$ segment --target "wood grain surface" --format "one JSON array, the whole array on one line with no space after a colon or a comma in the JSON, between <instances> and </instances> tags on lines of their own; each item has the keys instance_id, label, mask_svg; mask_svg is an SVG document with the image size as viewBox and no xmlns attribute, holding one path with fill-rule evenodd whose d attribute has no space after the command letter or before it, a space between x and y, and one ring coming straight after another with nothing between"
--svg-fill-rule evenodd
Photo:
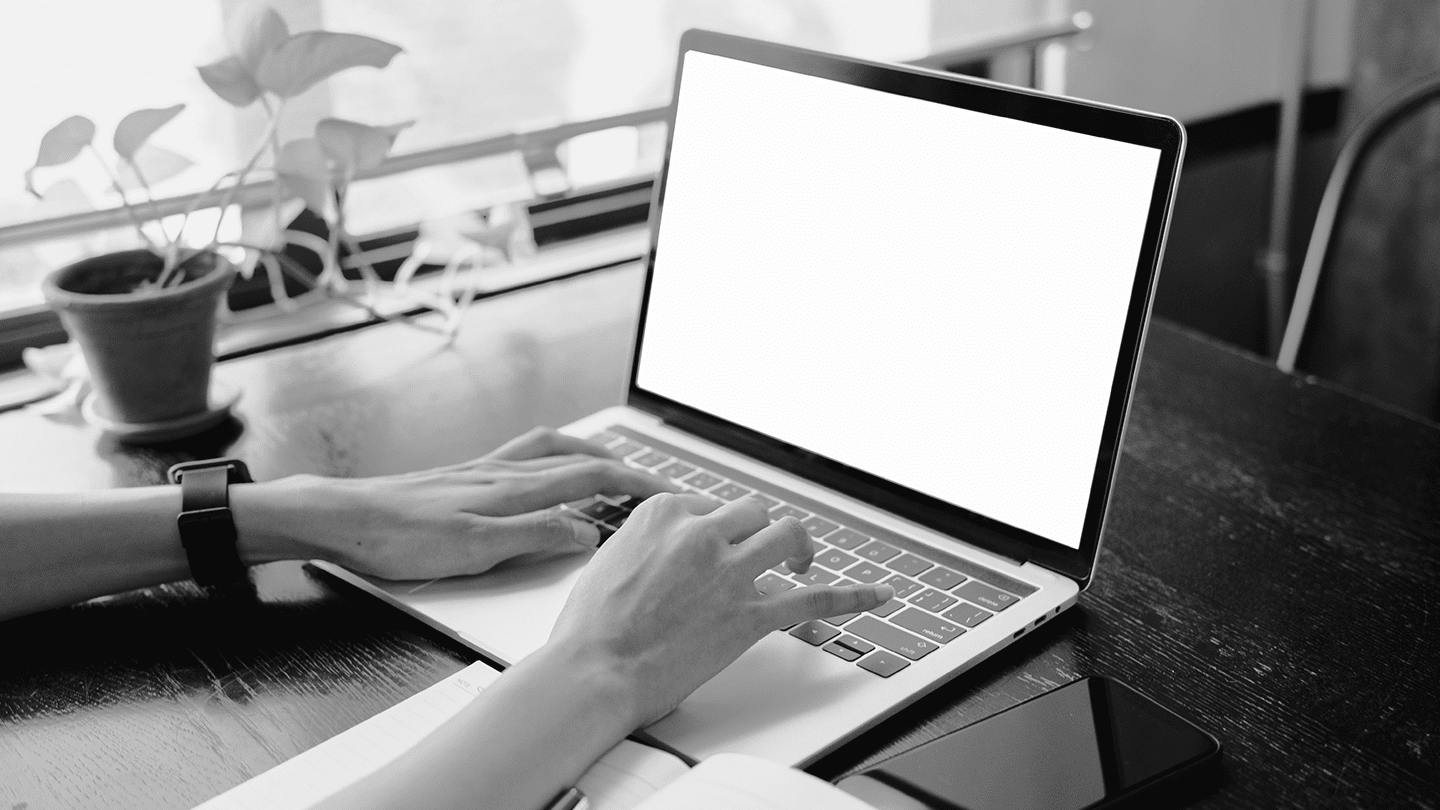
<instances>
[{"instance_id":1,"label":"wood grain surface","mask_svg":"<svg viewBox=\"0 0 1440 810\"><path fill-rule=\"evenodd\" d=\"M1440 703L1435 691L1440 563L1440 428L1319 384L1281 374L1263 362L1159 321L1151 329L1096 581L1075 608L819 763L813 770L826 777L848 773L1086 674L1114 675L1158 699L1219 736L1226 748L1220 776L1194 807L1435 807L1440 791ZM0 808L188 807L435 683L470 659L469 654L399 615L312 577L295 562L257 569L257 598L209 598L188 582L153 588L0 624ZM194 440L139 450L116 444L86 427L49 421L25 410L0 415L0 489L13 492L154 484L173 461L227 453L243 456L261 480L299 472L368 476L455 461L480 453L535 424L559 424L621 400L641 276L628 266L492 299L474 307L455 346L401 326L380 326L228 362L218 371L244 388L236 420Z\"/></svg>"}]
</instances>

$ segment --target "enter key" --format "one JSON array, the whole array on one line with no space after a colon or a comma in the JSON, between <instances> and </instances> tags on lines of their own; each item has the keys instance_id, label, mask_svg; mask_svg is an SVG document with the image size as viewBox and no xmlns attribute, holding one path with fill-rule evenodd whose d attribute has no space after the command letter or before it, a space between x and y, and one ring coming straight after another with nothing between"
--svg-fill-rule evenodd
<instances>
[{"instance_id":1,"label":"enter key","mask_svg":"<svg viewBox=\"0 0 1440 810\"><path fill-rule=\"evenodd\" d=\"M941 643L947 643L966 631L958 625L942 620L927 612L916 608L909 608L889 618L892 622L925 637Z\"/></svg>"}]
</instances>

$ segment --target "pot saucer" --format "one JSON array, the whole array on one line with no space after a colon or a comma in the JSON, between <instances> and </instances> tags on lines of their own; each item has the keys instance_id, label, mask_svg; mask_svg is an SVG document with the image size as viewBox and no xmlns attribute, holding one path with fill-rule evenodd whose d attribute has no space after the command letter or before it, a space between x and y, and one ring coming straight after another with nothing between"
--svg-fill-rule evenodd
<instances>
[{"instance_id":1,"label":"pot saucer","mask_svg":"<svg viewBox=\"0 0 1440 810\"><path fill-rule=\"evenodd\" d=\"M145 423L129 423L114 418L104 412L105 408L94 391L86 396L81 406L81 412L86 422L122 441L136 443L165 441L187 437L203 431L223 421L242 394L238 386L215 378L210 385L208 409L198 413L161 421Z\"/></svg>"}]
</instances>

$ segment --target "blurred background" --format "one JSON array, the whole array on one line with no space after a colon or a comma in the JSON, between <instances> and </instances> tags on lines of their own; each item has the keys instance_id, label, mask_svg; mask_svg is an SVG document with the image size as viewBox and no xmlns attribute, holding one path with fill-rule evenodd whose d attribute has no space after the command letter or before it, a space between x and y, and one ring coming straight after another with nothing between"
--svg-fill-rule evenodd
<instances>
[{"instance_id":1,"label":"blurred background","mask_svg":"<svg viewBox=\"0 0 1440 810\"><path fill-rule=\"evenodd\" d=\"M1155 312L1261 357L1274 357L1326 179L1345 135L1396 90L1440 68L1440 4L1420 0L874 0L271 0L293 31L320 27L381 37L405 48L386 71L353 69L317 86L291 105L281 126L281 141L306 135L321 117L338 116L374 124L415 121L398 139L388 168L352 188L350 228L391 276L427 219L509 206L527 216L535 250L639 225L665 139L658 109L668 101L679 33L697 26L880 60L904 61L1172 115L1188 126L1189 144ZM25 193L21 181L44 131L69 114L89 115L104 135L129 110L186 102L188 109L153 140L194 165L155 185L157 198L176 198L202 190L249 155L265 124L259 109L234 109L207 90L193 68L225 54L224 20L242 8L239 0L51 0L4 6L0 42L7 126L0 130L0 370L18 364L20 348L65 340L39 298L43 274L88 253L128 246L134 238L101 188L100 168L42 169L36 176L43 200ZM1372 156L1328 262L1300 367L1415 414L1435 419L1440 400L1440 271L1435 265L1437 118L1426 112L1399 126ZM276 307L263 282L233 289L229 307L255 323L306 317Z\"/></svg>"}]
</instances>

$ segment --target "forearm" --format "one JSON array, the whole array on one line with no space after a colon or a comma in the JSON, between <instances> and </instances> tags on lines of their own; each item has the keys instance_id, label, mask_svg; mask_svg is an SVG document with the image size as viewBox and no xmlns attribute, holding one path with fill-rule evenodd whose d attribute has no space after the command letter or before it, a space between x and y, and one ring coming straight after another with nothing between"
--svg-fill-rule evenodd
<instances>
[{"instance_id":1,"label":"forearm","mask_svg":"<svg viewBox=\"0 0 1440 810\"><path fill-rule=\"evenodd\" d=\"M393 763L319 805L324 808L486 808L526 810L539 807L576 780L598 758L633 729L631 688L598 651L552 643L506 672L472 704Z\"/></svg>"},{"instance_id":2,"label":"forearm","mask_svg":"<svg viewBox=\"0 0 1440 810\"><path fill-rule=\"evenodd\" d=\"M179 486L155 486L60 494L0 494L0 583L0 620L104 595L190 577L189 568L176 523L181 504ZM296 478L270 483L231 486L231 506L240 539L239 549L243 563L253 564L291 557L312 556L289 528L301 524L295 515L303 509L304 482Z\"/></svg>"}]
</instances>

